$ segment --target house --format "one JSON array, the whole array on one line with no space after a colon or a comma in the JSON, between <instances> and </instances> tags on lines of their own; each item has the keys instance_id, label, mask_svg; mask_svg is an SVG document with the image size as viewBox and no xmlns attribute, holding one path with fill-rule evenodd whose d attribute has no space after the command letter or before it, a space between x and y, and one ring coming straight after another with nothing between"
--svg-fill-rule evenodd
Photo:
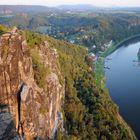
<instances>
[{"instance_id":1,"label":"house","mask_svg":"<svg viewBox=\"0 0 140 140\"><path fill-rule=\"evenodd\" d=\"M93 45L92 48L95 49L96 49L96 45Z\"/></svg>"},{"instance_id":2,"label":"house","mask_svg":"<svg viewBox=\"0 0 140 140\"><path fill-rule=\"evenodd\" d=\"M74 40L70 40L70 43L74 44L76 42Z\"/></svg>"},{"instance_id":3,"label":"house","mask_svg":"<svg viewBox=\"0 0 140 140\"><path fill-rule=\"evenodd\" d=\"M90 54L89 52L89 55L92 61L96 61L97 59L97 58L95 54L91 52Z\"/></svg>"},{"instance_id":4,"label":"house","mask_svg":"<svg viewBox=\"0 0 140 140\"><path fill-rule=\"evenodd\" d=\"M112 46L113 42L112 40L110 41L109 42L104 44L105 48L110 48Z\"/></svg>"}]
</instances>

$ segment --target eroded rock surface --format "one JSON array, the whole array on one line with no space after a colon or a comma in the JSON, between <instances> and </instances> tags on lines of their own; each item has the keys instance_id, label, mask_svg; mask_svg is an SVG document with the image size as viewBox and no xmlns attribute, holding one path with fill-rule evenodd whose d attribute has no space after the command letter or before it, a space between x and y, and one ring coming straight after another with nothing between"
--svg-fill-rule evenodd
<instances>
[{"instance_id":1,"label":"eroded rock surface","mask_svg":"<svg viewBox=\"0 0 140 140\"><path fill-rule=\"evenodd\" d=\"M32 66L33 65L32 60L29 49L26 42L18 32L17 34L17 30L15 27L14 30L8 33L4 34L0 37L0 103L7 105L7 109L4 113L1 109L0 116L0 139L2 139L7 134L8 134L7 130L10 125L16 128L10 131L10 132L14 131L13 135L13 139L18 139L19 137L18 133L23 137L28 140L38 137L45 140L50 138L54 132L54 128L57 120L58 113L60 112L61 104L61 100L63 93L63 86L61 85L58 77L61 76L60 70L58 64L58 56L56 50L50 48L47 42L41 44L38 50L42 63L49 72L46 76L46 81L45 88L40 88L37 84L34 78L34 72ZM5 117L5 120L1 119Z\"/></svg>"}]
</instances>

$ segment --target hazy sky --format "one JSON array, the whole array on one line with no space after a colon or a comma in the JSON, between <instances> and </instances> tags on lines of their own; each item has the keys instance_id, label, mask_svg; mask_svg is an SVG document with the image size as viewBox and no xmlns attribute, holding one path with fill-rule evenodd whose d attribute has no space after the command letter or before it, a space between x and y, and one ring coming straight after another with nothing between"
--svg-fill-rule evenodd
<instances>
[{"instance_id":1,"label":"hazy sky","mask_svg":"<svg viewBox=\"0 0 140 140\"><path fill-rule=\"evenodd\" d=\"M15 4L30 5L44 5L53 6L65 4L90 4L98 6L140 6L140 0L0 0L0 5L5 4Z\"/></svg>"}]
</instances>

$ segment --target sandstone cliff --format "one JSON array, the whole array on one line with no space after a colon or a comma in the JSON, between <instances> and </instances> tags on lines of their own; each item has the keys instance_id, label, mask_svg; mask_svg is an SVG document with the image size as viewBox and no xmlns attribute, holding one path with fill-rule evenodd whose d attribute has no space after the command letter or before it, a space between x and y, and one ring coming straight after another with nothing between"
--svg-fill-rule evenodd
<instances>
[{"instance_id":1,"label":"sandstone cliff","mask_svg":"<svg viewBox=\"0 0 140 140\"><path fill-rule=\"evenodd\" d=\"M63 93L63 86L60 82L58 77L61 77L60 69L59 68L57 51L49 47L47 42L40 44L40 46L33 50L29 49L29 48L26 42L18 32L15 27L12 31L4 34L0 38L0 139L17 139L21 137L28 140L36 138L46 139L53 138L58 125L62 123L61 106L61 100ZM40 59L40 62L44 67L47 71L47 73L45 76L44 86L39 86L35 78L35 71L32 69L38 65L33 65L31 54L31 52L34 53L34 51L37 51Z\"/></svg>"}]
</instances>

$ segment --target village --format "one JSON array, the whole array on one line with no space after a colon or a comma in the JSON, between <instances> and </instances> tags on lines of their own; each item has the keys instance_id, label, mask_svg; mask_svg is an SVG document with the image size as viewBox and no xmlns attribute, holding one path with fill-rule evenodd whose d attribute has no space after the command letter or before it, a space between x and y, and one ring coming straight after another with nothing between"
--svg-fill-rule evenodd
<instances>
[{"instance_id":1,"label":"village","mask_svg":"<svg viewBox=\"0 0 140 140\"><path fill-rule=\"evenodd\" d=\"M104 52L104 51L112 46L113 42L112 40L110 41L107 43L106 43L101 47L103 51L99 51L98 53L89 52L89 55L92 61L94 62L98 59L99 55L100 54ZM94 44L92 47L93 50L97 48L96 44L95 46ZM88 49L87 48L87 50L88 50Z\"/></svg>"}]
</instances>

